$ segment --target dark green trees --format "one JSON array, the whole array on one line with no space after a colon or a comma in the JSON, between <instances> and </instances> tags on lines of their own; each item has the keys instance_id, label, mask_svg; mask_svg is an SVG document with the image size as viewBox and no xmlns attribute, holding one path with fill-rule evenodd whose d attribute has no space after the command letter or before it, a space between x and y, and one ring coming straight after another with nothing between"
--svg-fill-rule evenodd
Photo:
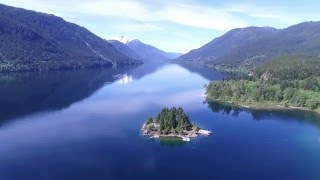
<instances>
[{"instance_id":1,"label":"dark green trees","mask_svg":"<svg viewBox=\"0 0 320 180\"><path fill-rule=\"evenodd\" d=\"M75 24L64 21L63 19L52 15L16 8L0 4L0 72L15 71L43 71L63 69L78 69L100 67L110 67L116 64L117 66L142 63L141 61L128 57L118 51L109 43L105 40L95 35L86 29Z\"/></svg>"},{"instance_id":2,"label":"dark green trees","mask_svg":"<svg viewBox=\"0 0 320 180\"><path fill-rule=\"evenodd\" d=\"M178 132L185 130L189 131L190 130L194 127L193 126L188 116L181 107L178 108L174 107L172 108L163 108L159 114L155 117L155 123L159 124L160 128L159 127L160 131L161 131L166 134L173 131Z\"/></svg>"},{"instance_id":3,"label":"dark green trees","mask_svg":"<svg viewBox=\"0 0 320 180\"><path fill-rule=\"evenodd\" d=\"M230 101L241 104L252 105L258 105L263 106L268 105L276 105L293 106L307 108L313 110L320 110L320 58L309 56L296 55L294 56L290 56L280 57L265 64L260 67L255 69L252 76L247 78L244 77L210 83L207 87L207 96L209 100L212 99L216 100L219 99L223 101Z\"/></svg>"},{"instance_id":4,"label":"dark green trees","mask_svg":"<svg viewBox=\"0 0 320 180\"><path fill-rule=\"evenodd\" d=\"M146 125L147 125L153 122L153 118L151 116L146 123Z\"/></svg>"}]
</instances>

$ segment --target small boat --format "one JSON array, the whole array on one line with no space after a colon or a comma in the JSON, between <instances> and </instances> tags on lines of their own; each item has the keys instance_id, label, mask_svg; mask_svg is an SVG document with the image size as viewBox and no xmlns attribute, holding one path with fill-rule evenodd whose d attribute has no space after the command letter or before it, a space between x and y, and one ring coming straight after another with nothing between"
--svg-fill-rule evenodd
<instances>
[{"instance_id":1,"label":"small boat","mask_svg":"<svg viewBox=\"0 0 320 180\"><path fill-rule=\"evenodd\" d=\"M211 131L201 129L201 130L198 131L199 134L208 135L212 134L211 133Z\"/></svg>"},{"instance_id":2,"label":"small boat","mask_svg":"<svg viewBox=\"0 0 320 180\"><path fill-rule=\"evenodd\" d=\"M190 138L186 137L182 137L182 140L188 142L190 141Z\"/></svg>"},{"instance_id":3,"label":"small boat","mask_svg":"<svg viewBox=\"0 0 320 180\"><path fill-rule=\"evenodd\" d=\"M155 139L159 138L159 135L154 135L150 137L150 139L157 138Z\"/></svg>"}]
</instances>

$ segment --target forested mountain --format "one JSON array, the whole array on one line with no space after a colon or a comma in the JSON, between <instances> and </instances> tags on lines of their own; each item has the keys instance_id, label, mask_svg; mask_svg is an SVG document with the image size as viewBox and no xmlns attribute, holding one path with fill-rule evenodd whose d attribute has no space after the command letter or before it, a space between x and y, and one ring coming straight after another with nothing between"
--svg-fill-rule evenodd
<instances>
[{"instance_id":1,"label":"forested mountain","mask_svg":"<svg viewBox=\"0 0 320 180\"><path fill-rule=\"evenodd\" d=\"M214 61L226 55L231 52L238 47L246 44L250 42L250 41L254 41L263 36L269 35L277 31L276 29L268 27L249 27L247 28L242 28L234 29L228 32L220 37L216 38L207 44L198 49L192 50L188 53L180 57L179 59L184 60L189 60L198 61L202 63Z\"/></svg>"},{"instance_id":2,"label":"forested mountain","mask_svg":"<svg viewBox=\"0 0 320 180\"><path fill-rule=\"evenodd\" d=\"M39 70L62 69L68 69L94 67L122 65L142 63L141 61L131 58L117 51L111 44L90 32L86 29L75 24L67 22L61 18L56 16L12 7L0 4L0 71L16 71Z\"/></svg>"},{"instance_id":3,"label":"forested mountain","mask_svg":"<svg viewBox=\"0 0 320 180\"><path fill-rule=\"evenodd\" d=\"M319 55L320 43L320 22L307 22L299 24L281 30L268 27L252 27L235 29L230 31L224 35L215 39L202 47L191 51L185 55L184 55L177 59L181 62L195 62L199 64L203 64L208 66L229 68L238 67L253 67L273 58L281 55L292 54L296 54Z\"/></svg>"},{"instance_id":4,"label":"forested mountain","mask_svg":"<svg viewBox=\"0 0 320 180\"><path fill-rule=\"evenodd\" d=\"M146 44L138 40L133 40L126 43L127 47L128 46L138 54L145 62L152 61L157 61L174 59L180 56L182 54L176 53L172 53L166 52L156 48L156 47Z\"/></svg>"}]
</instances>

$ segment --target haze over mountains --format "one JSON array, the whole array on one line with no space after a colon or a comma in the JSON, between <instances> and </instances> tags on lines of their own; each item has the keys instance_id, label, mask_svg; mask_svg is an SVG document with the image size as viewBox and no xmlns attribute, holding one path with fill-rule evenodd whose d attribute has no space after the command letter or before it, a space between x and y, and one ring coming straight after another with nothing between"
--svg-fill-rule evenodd
<instances>
[{"instance_id":1,"label":"haze over mountains","mask_svg":"<svg viewBox=\"0 0 320 180\"><path fill-rule=\"evenodd\" d=\"M248 66L254 66L278 56L293 54L304 54L318 56L320 55L320 22L305 22L283 29L277 29L270 27L252 27L233 29L220 37L216 38L207 44L184 55L177 59L180 62L190 62L210 66L223 66L227 67Z\"/></svg>"},{"instance_id":2,"label":"haze over mountains","mask_svg":"<svg viewBox=\"0 0 320 180\"><path fill-rule=\"evenodd\" d=\"M137 54L139 58L145 62L156 61L162 61L166 60L175 59L182 55L183 54L177 53L166 52L155 47L151 45L147 44L144 43L139 40L135 39L133 40L120 36L120 37L108 41L111 43L117 48L117 50L131 57L137 58Z\"/></svg>"},{"instance_id":3,"label":"haze over mountains","mask_svg":"<svg viewBox=\"0 0 320 180\"><path fill-rule=\"evenodd\" d=\"M142 58L135 52L137 51L135 51L125 44L119 41L115 40L108 40L108 42L112 44L118 51L128 56L129 57L133 57L131 58L142 60Z\"/></svg>"}]
</instances>

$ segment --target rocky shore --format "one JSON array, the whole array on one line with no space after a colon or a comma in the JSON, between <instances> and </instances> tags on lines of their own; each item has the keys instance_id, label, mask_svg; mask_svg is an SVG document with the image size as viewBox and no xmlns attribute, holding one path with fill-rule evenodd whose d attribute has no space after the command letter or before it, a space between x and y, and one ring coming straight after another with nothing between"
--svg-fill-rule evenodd
<instances>
[{"instance_id":1,"label":"rocky shore","mask_svg":"<svg viewBox=\"0 0 320 180\"><path fill-rule=\"evenodd\" d=\"M144 123L141 129L143 135L151 138L168 137L178 137L183 139L181 140L184 140L189 141L191 137L192 138L198 137L200 134L204 135L208 135L212 132L208 131L195 129L189 130L191 131L183 130L179 132L175 131L172 131L168 133L160 133L162 132L158 129L160 128L159 124L155 123L151 123L147 125L145 124ZM207 132L208 133L203 133L203 131Z\"/></svg>"}]
</instances>

